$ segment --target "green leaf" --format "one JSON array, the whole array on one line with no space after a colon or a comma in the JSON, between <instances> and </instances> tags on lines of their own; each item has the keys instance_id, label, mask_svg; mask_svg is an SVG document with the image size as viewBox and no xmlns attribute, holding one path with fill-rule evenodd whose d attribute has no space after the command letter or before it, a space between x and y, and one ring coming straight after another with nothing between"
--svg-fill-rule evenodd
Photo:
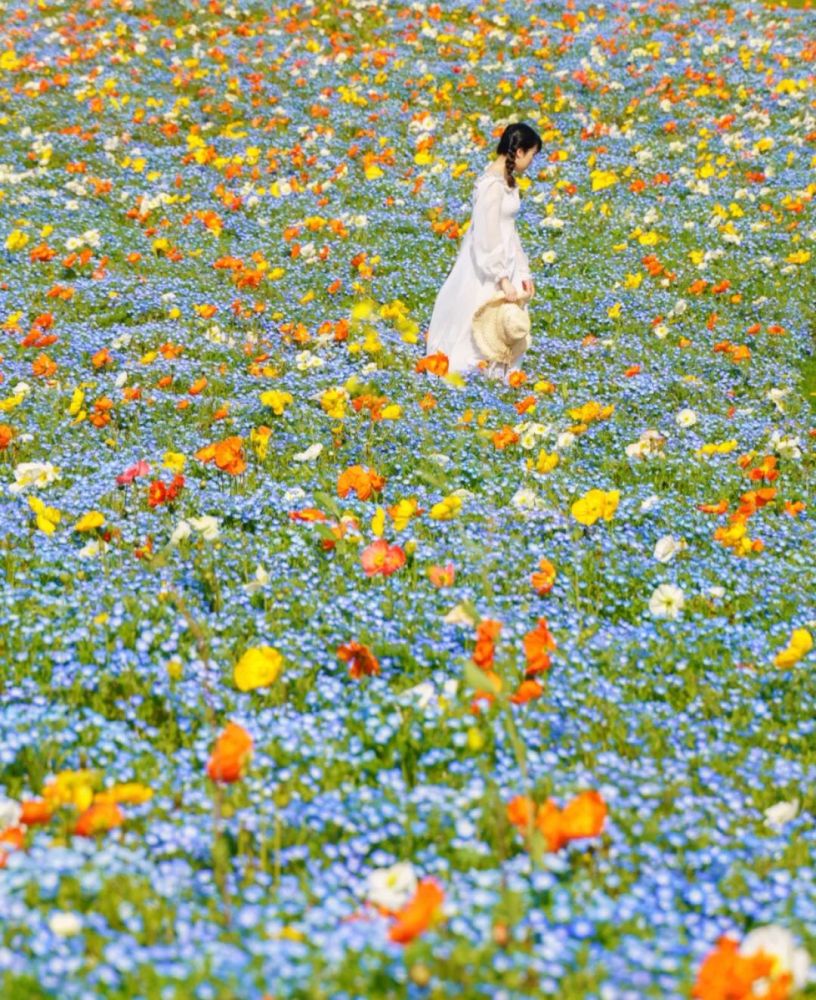
<instances>
[{"instance_id":1,"label":"green leaf","mask_svg":"<svg viewBox=\"0 0 816 1000\"><path fill-rule=\"evenodd\" d=\"M468 660L465 664L464 669L464 677L466 684L476 690L494 692L494 686L487 674L475 665L472 661Z\"/></svg>"},{"instance_id":2,"label":"green leaf","mask_svg":"<svg viewBox=\"0 0 816 1000\"><path fill-rule=\"evenodd\" d=\"M322 491L315 491L313 495L315 503L322 509L330 513L339 520L341 513L340 508L332 497L328 494Z\"/></svg>"}]
</instances>

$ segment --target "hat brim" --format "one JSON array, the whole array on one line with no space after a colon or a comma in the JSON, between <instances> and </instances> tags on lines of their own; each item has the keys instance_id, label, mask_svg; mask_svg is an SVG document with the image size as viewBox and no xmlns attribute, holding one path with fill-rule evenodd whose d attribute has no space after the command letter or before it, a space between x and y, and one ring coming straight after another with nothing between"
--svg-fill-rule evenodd
<instances>
[{"instance_id":1,"label":"hat brim","mask_svg":"<svg viewBox=\"0 0 816 1000\"><path fill-rule=\"evenodd\" d=\"M503 364L511 364L530 346L529 329L509 343L499 334L498 318L488 314L508 304L508 300L503 295L492 298L481 305L474 313L472 319L472 334L475 345L487 360Z\"/></svg>"}]
</instances>

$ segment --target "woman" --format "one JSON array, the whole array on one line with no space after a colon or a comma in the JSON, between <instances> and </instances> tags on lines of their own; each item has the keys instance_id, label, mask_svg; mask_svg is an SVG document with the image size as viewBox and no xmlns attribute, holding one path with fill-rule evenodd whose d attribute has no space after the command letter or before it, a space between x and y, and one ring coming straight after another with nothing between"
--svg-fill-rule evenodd
<instances>
[{"instance_id":1,"label":"woman","mask_svg":"<svg viewBox=\"0 0 816 1000\"><path fill-rule=\"evenodd\" d=\"M542 140L535 130L522 122L507 125L499 141L496 158L475 181L471 222L463 238L455 264L437 295L427 335L426 355L442 352L448 357L449 371L463 372L486 367L487 360L473 341L470 319L478 307L501 292L508 301L528 302L534 291L527 257L522 248L514 222L520 206L520 195L513 173L521 174L528 168L536 152L542 150Z\"/></svg>"}]
</instances>

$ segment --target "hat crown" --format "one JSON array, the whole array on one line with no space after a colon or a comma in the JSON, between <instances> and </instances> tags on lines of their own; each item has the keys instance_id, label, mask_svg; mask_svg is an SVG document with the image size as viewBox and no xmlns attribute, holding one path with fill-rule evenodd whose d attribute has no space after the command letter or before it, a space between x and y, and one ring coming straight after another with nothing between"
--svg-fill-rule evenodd
<instances>
[{"instance_id":1,"label":"hat crown","mask_svg":"<svg viewBox=\"0 0 816 1000\"><path fill-rule=\"evenodd\" d=\"M497 296L479 306L473 317L472 328L475 343L484 356L491 360L503 363L512 363L529 345L530 319L527 311L519 302L509 302L502 296Z\"/></svg>"}]
</instances>

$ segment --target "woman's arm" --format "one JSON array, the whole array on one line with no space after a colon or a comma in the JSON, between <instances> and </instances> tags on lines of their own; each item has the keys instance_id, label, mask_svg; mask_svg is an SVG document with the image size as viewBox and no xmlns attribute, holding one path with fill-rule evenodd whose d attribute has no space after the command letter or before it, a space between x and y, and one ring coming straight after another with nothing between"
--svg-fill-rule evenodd
<instances>
[{"instance_id":1,"label":"woman's arm","mask_svg":"<svg viewBox=\"0 0 816 1000\"><path fill-rule=\"evenodd\" d=\"M503 185L498 181L486 181L477 196L473 213L473 242L472 247L474 262L478 270L486 277L492 280L499 286L504 278L509 278L510 268L508 257L503 242L500 223L503 192Z\"/></svg>"}]
</instances>

